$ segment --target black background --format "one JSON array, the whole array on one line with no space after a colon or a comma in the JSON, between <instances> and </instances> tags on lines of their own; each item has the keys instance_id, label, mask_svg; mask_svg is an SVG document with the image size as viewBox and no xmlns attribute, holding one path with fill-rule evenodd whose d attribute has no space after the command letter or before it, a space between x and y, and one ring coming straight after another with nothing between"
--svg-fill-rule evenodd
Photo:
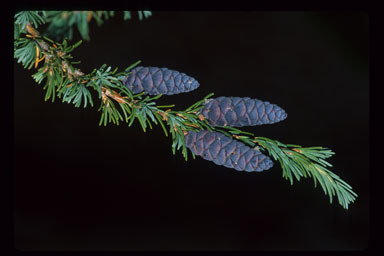
<instances>
[{"instance_id":1,"label":"black background","mask_svg":"<svg viewBox=\"0 0 384 256\"><path fill-rule=\"evenodd\" d=\"M218 96L236 96L256 98L274 103L287 110L288 118L281 123L244 128L258 135L304 146L326 146L337 152L329 161L334 165L332 170L352 186L359 197L346 211L335 201L332 205L320 187L314 188L311 178L296 182L292 185L281 177L281 168L277 162L271 170L260 173L238 172L199 158L185 162L181 153L172 156L170 138L165 137L160 126L144 133L137 121L130 129L125 124L100 127L97 99L94 107L85 109L61 102L44 102L45 91L31 77L35 70L25 70L14 61L14 207L15 247L20 250L111 250L231 250L242 251L265 250L362 250L368 247L369 200L368 133L369 112L368 15L360 12L153 12L153 16L140 22L135 12L132 20L124 21L121 13L98 28L94 21L90 23L91 41L83 43L73 54L76 60L83 60L79 67L85 73L105 63L123 69L138 60L145 66L165 67L183 72L197 79L201 87L190 93L163 97L158 103L176 104L176 109L183 109L211 92ZM76 31L73 42L81 39Z\"/></svg>"}]
</instances>

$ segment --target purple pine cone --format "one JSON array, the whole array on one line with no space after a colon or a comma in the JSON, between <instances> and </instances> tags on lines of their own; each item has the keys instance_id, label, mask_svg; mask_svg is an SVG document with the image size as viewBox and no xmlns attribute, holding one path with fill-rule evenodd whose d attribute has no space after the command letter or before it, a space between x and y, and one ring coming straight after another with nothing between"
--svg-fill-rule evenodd
<instances>
[{"instance_id":1,"label":"purple pine cone","mask_svg":"<svg viewBox=\"0 0 384 256\"><path fill-rule=\"evenodd\" d=\"M205 118L209 121L212 126L226 126L237 127L258 125L267 124L272 124L283 120L287 117L287 113L280 107L267 101L263 101L256 99L252 99L248 97L219 97L210 100L204 104L204 107L201 112Z\"/></svg>"},{"instance_id":2,"label":"purple pine cone","mask_svg":"<svg viewBox=\"0 0 384 256\"><path fill-rule=\"evenodd\" d=\"M199 85L196 79L178 71L170 70L166 68L150 67L146 67L138 66L131 71L132 73L127 76L123 81L123 84L129 88L133 93L140 93L144 91L148 94L152 95L156 95L160 94L169 95L192 91L196 89Z\"/></svg>"},{"instance_id":3,"label":"purple pine cone","mask_svg":"<svg viewBox=\"0 0 384 256\"><path fill-rule=\"evenodd\" d=\"M229 168L233 168L240 171L254 172L252 171L260 172L269 169L274 165L271 159L263 154L258 150L252 148L221 133L215 132L210 132L206 130L202 130L198 132L190 131L185 135L185 142L187 147L196 155L198 155L207 160L213 161L216 165L223 165Z\"/></svg>"}]
</instances>

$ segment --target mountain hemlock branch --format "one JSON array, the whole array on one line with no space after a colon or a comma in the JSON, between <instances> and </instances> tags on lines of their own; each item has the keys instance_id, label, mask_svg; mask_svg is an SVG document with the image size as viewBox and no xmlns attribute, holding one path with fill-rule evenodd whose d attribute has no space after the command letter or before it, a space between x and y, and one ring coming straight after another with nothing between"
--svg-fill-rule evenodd
<instances>
[{"instance_id":1,"label":"mountain hemlock branch","mask_svg":"<svg viewBox=\"0 0 384 256\"><path fill-rule=\"evenodd\" d=\"M281 165L283 178L289 180L292 186L294 178L299 181L303 178L313 177L314 185L320 184L331 203L336 195L340 205L346 209L357 197L351 186L327 168L333 166L325 160L335 154L332 150L322 147L302 147L298 145L286 144L264 137L257 137L252 133L243 131L235 127L250 125L270 124L284 120L287 116L284 110L276 105L255 99L235 97L224 97L212 98L213 92L184 110L173 110L174 105L157 106L155 101L164 94L184 93L196 89L199 85L195 79L183 73L163 68L137 66L140 60L120 72L105 64L88 74L75 67L80 61L74 61L71 52L83 42L81 41L71 45L66 38L60 43L51 39L49 35L56 38L65 37L71 39L75 24L83 39L89 40L89 29L88 24L93 18L99 26L106 19L115 16L113 11L22 11L15 14L14 31L14 58L26 69L38 69L32 76L39 85L44 81L45 101L59 99L76 107L94 105L94 100L90 91L97 91L100 115L99 125L127 123L129 128L137 118L144 132L154 125L160 125L167 137L171 134L173 155L179 149L188 161L188 148L193 158L198 155L217 164L238 170L253 171L260 171L268 169L273 165L267 154ZM139 20L151 16L151 11L138 11ZM49 24L46 33L40 33L37 29L41 24ZM124 11L124 20L132 19L132 12ZM51 34L54 30L58 34Z\"/></svg>"}]
</instances>

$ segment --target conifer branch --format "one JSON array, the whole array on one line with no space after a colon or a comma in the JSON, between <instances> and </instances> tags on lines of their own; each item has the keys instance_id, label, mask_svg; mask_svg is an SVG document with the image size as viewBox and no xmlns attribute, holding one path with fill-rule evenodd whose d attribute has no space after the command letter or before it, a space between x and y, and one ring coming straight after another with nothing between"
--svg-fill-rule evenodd
<instances>
[{"instance_id":1,"label":"conifer branch","mask_svg":"<svg viewBox=\"0 0 384 256\"><path fill-rule=\"evenodd\" d=\"M46 21L49 25L44 33L49 37L53 38L56 40L61 40L65 37L72 41L73 36L74 28L77 28L83 40L90 41L89 30L89 23L94 20L97 24L99 26L103 24L104 20L108 20L110 18L116 16L114 11L90 11L44 11ZM138 17L140 21L152 15L151 11L137 11ZM132 11L124 11L124 20L131 19L132 15Z\"/></svg>"},{"instance_id":2,"label":"conifer branch","mask_svg":"<svg viewBox=\"0 0 384 256\"><path fill-rule=\"evenodd\" d=\"M45 79L44 91L46 90L45 101L50 99L61 98L63 102L72 103L76 107L94 105L91 90L97 93L100 105L99 110L101 114L99 125L105 126L109 123L118 124L125 121L130 127L137 118L144 132L149 128L159 124L167 137L171 133L173 154L180 149L186 161L189 157L184 138L189 131L197 131L201 130L216 131L250 146L266 152L281 164L283 178L288 179L293 185L293 175L299 182L301 177L312 177L316 187L319 182L325 194L329 196L331 204L334 196L337 196L339 204L346 209L356 199L357 195L348 184L327 168L333 166L325 160L335 153L329 149L321 147L303 147L291 144L284 144L278 141L262 137L255 137L253 133L245 132L231 126L213 127L200 112L204 105L214 93L212 93L182 111L171 110L175 105L157 106L155 102L162 94L151 97L142 93L134 94L123 84L123 80L130 74L130 70L140 63L140 60L120 72L105 64L88 74L84 74L81 70L74 67L81 62L72 61L71 52L82 43L81 41L70 46L66 39L61 43L56 42L45 36L41 35L37 29L39 25L46 23L49 18L57 19L58 15L63 18L63 12L53 13L34 11L20 12L15 15L14 58L27 69L36 68L37 72L32 76L39 85ZM113 16L112 12L95 12L89 13L82 12L78 14L74 12L71 17L78 15L87 15L89 21L90 17L101 18L102 14L106 17ZM151 12L139 12L141 16L148 17ZM125 12L124 19L130 19L130 12ZM83 37L87 34L83 27ZM191 151L193 159L196 156Z\"/></svg>"}]
</instances>

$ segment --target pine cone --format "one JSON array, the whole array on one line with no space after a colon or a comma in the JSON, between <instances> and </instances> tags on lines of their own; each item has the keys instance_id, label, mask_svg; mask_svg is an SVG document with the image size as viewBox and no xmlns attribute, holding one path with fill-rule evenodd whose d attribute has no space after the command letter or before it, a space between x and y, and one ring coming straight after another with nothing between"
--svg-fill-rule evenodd
<instances>
[{"instance_id":1,"label":"pine cone","mask_svg":"<svg viewBox=\"0 0 384 256\"><path fill-rule=\"evenodd\" d=\"M145 90L146 94L155 95L162 94L169 95L192 91L196 89L200 84L193 78L183 73L165 68L150 67L146 67L138 66L131 71L133 72L124 79L123 84L129 88L134 94L144 92Z\"/></svg>"},{"instance_id":2,"label":"pine cone","mask_svg":"<svg viewBox=\"0 0 384 256\"><path fill-rule=\"evenodd\" d=\"M286 112L278 106L267 101L263 101L256 99L252 99L248 97L243 98L239 97L220 97L209 100L205 105L201 112L205 118L209 121L212 126L226 126L237 127L258 125L275 123L284 120L287 116Z\"/></svg>"},{"instance_id":3,"label":"pine cone","mask_svg":"<svg viewBox=\"0 0 384 256\"><path fill-rule=\"evenodd\" d=\"M272 167L273 163L270 158L264 155L258 150L252 148L221 133L215 132L210 132L206 130L202 130L198 132L190 131L185 135L185 142L187 147L196 155L202 156L204 159L212 161L218 165L223 165L229 168L233 168L239 171L244 171L250 172L254 171L259 172L266 170Z\"/></svg>"}]
</instances>

